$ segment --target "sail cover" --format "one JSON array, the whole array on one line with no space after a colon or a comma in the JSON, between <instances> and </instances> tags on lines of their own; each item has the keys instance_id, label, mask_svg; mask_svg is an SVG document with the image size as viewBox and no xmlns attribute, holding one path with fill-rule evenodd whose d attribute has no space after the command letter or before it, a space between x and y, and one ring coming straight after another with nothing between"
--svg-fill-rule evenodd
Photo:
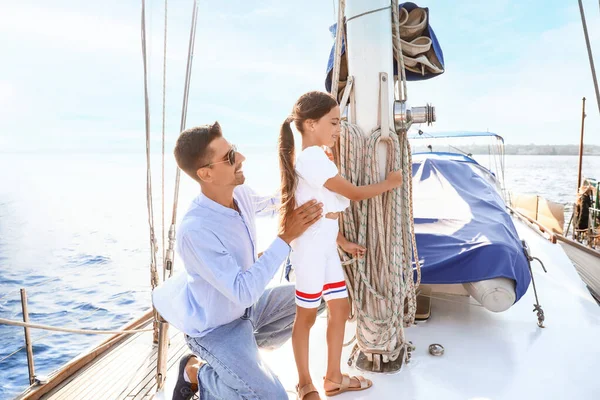
<instances>
[{"instance_id":1,"label":"sail cover","mask_svg":"<svg viewBox=\"0 0 600 400\"><path fill-rule=\"evenodd\" d=\"M419 8L425 11L425 25L422 32L419 36L429 38L431 42L430 50L425 54L428 59L441 69L442 72L434 72L426 70L425 74L419 73L406 68L406 80L411 81L427 80L442 74L445 69L444 59L442 49L434 32L429 23L429 9L424 7L422 8L411 2L399 4L400 11L403 7L409 13L414 10ZM335 47L335 41L330 52L327 67L325 85L327 91L331 92ZM346 81L348 73L347 60L345 55L346 51L346 45L344 39L342 42L342 53L340 77L342 81ZM333 24L329 29L335 39L337 29L337 24ZM397 65L394 61L394 75L397 75ZM407 55L405 55L405 63L406 59Z\"/></svg>"}]
</instances>

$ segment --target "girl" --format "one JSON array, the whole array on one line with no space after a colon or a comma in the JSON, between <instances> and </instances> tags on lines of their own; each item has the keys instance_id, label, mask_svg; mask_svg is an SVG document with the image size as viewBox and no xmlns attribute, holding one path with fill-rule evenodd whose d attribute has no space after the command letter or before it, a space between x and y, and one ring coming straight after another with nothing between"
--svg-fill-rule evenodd
<instances>
[{"instance_id":1,"label":"girl","mask_svg":"<svg viewBox=\"0 0 600 400\"><path fill-rule=\"evenodd\" d=\"M348 391L364 390L372 386L372 382L361 376L351 377L341 373L341 356L345 326L350 310L344 276L336 245L354 256L363 256L366 249L348 241L339 232L337 217L350 205L349 200L358 201L374 197L401 185L403 176L398 171L390 173L385 181L370 185L357 187L340 176L335 163L329 159L324 150L324 146L333 147L340 134L340 110L336 100L327 93L315 91L302 95L294 106L291 116L282 124L279 142L279 156L280 160L282 204L280 213L283 224L294 209L312 198L322 202L325 216L291 244L292 252L290 258L296 274L296 297L297 311L292 334L292 343L299 376L297 391L299 399L320 399L319 395L311 380L308 361L309 333L316 319L317 309L323 297L329 309L327 333L328 357L324 388L328 397ZM293 134L290 125L292 121L302 136L302 151L295 160L295 147Z\"/></svg>"}]
</instances>

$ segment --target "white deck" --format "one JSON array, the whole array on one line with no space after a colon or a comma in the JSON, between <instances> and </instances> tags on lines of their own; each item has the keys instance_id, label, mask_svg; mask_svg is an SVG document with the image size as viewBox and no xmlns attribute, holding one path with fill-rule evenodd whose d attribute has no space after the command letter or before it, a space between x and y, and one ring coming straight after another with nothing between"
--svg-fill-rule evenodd
<instances>
[{"instance_id":1,"label":"white deck","mask_svg":"<svg viewBox=\"0 0 600 400\"><path fill-rule=\"evenodd\" d=\"M411 362L394 375L366 374L375 384L369 391L342 394L338 399L495 399L600 399L600 356L600 308L590 295L567 257L559 245L552 244L519 221L514 221L519 233L530 245L533 255L542 259L548 271L546 275L540 266L534 263L534 272L540 300L546 315L545 329L538 329L536 315L532 312L534 300L532 286L522 299L507 312L495 314L477 306L467 305L475 300L466 297L437 295L451 301L433 299L431 318L407 330L407 336L416 346ZM264 353L265 358L277 373L290 394L290 398L295 398L293 392L296 381L296 371L290 341L277 351ZM311 372L318 388L325 370L325 319L320 317L311 335ZM446 348L443 357L434 357L428 354L428 345L439 342ZM158 398L169 398L175 378L169 375L165 393L159 393ZM352 323L347 329L347 340L353 336ZM344 349L344 361L348 357L351 347ZM346 372L357 373L344 365Z\"/></svg>"}]
</instances>

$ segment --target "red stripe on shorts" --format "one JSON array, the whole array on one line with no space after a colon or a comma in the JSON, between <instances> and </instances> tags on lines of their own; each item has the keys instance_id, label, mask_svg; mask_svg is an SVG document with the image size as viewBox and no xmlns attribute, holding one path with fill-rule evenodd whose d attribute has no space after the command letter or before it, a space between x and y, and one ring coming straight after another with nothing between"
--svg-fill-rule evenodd
<instances>
[{"instance_id":1,"label":"red stripe on shorts","mask_svg":"<svg viewBox=\"0 0 600 400\"><path fill-rule=\"evenodd\" d=\"M346 286L346 285L345 281L339 281L341 282L330 283L323 286L323 291L331 289L341 288Z\"/></svg>"},{"instance_id":2,"label":"red stripe on shorts","mask_svg":"<svg viewBox=\"0 0 600 400\"><path fill-rule=\"evenodd\" d=\"M315 294L310 294L301 292L297 290L296 291L296 295L307 299L315 299L320 297L322 293L323 292L319 292Z\"/></svg>"}]
</instances>

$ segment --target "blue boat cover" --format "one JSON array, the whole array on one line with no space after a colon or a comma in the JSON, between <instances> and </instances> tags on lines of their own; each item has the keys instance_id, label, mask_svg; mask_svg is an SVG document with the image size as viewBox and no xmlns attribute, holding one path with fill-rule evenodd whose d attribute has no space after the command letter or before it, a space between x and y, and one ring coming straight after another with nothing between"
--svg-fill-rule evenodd
<instances>
[{"instance_id":1,"label":"blue boat cover","mask_svg":"<svg viewBox=\"0 0 600 400\"><path fill-rule=\"evenodd\" d=\"M506 209L504 201L494 187L495 181L488 171L477 164L436 158L427 158L413 161L413 195L415 230L418 254L422 264L422 283L431 284L465 283L503 277L516 281L516 300L520 299L528 288L531 278L527 261L516 229Z\"/></svg>"},{"instance_id":2,"label":"blue boat cover","mask_svg":"<svg viewBox=\"0 0 600 400\"><path fill-rule=\"evenodd\" d=\"M429 37L432 42L432 48L442 68L445 72L445 66L443 54L441 47L435 34L429 23L429 8L423 7L427 12L427 26L423 35ZM330 54L327 66L325 85L327 91L331 92L332 77L335 49L335 43L334 41ZM407 70L406 71L406 77L407 81L412 81L427 80L442 74L429 74L423 75ZM415 8L420 7L410 1L405 3L399 4L399 9L404 8L409 12ZM328 28L335 39L337 30L337 23ZM342 56L345 54L346 50L345 40L342 40ZM394 61L394 75L397 75L397 65Z\"/></svg>"}]
</instances>

